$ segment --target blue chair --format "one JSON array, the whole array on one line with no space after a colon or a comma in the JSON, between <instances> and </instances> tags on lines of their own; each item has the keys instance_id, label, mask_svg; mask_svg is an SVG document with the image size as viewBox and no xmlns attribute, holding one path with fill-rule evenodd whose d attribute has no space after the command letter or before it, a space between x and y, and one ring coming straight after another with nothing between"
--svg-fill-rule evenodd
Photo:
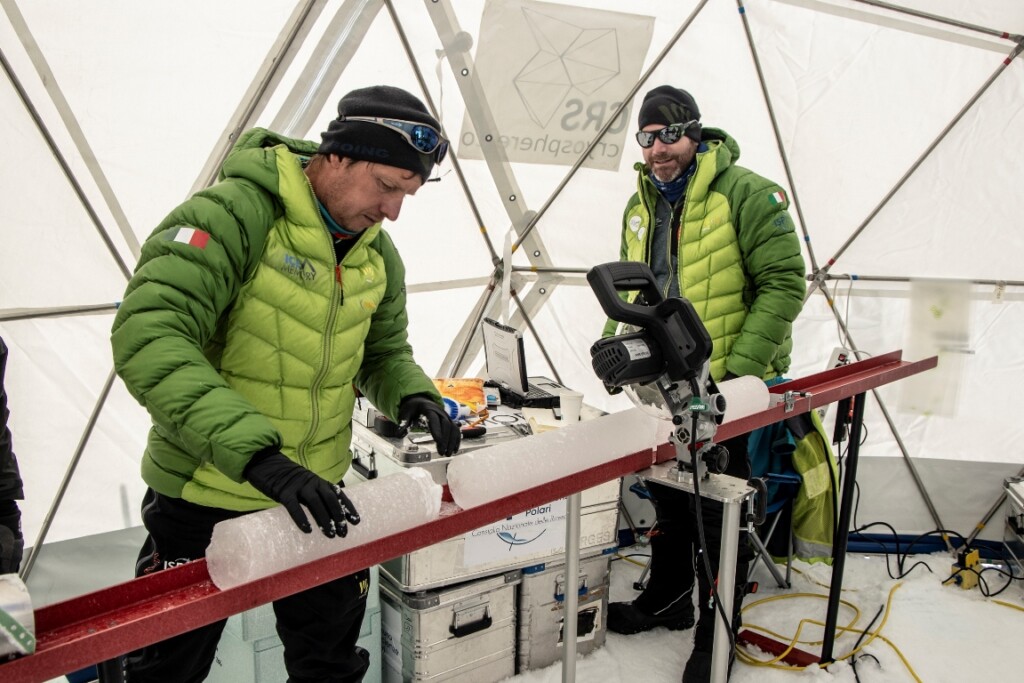
<instances>
[{"instance_id":1,"label":"blue chair","mask_svg":"<svg viewBox=\"0 0 1024 683\"><path fill-rule=\"evenodd\" d=\"M802 478L794 472L780 472L778 473L766 473L759 478L763 484L757 495L763 495L767 497L764 507L764 520L758 525L761 529L750 528L749 538L755 550L755 561L751 563L748 575L748 580L755 570L758 557L762 560L780 588L791 588L791 577L793 550L792 533L792 525L787 523L784 530L787 535L785 544L786 570L784 577L780 571L767 547L776 532L780 522L790 508L802 484Z\"/></svg>"}]
</instances>

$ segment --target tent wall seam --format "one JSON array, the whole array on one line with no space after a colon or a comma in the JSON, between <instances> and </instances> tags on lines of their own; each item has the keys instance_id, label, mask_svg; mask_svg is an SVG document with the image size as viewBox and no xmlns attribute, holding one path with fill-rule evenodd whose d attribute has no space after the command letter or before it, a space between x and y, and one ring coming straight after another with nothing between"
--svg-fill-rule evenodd
<instances>
[{"instance_id":1,"label":"tent wall seam","mask_svg":"<svg viewBox=\"0 0 1024 683\"><path fill-rule=\"evenodd\" d=\"M959 111L922 153L847 239L825 265L815 272L804 301L818 288L832 266L866 228L945 138L948 134L1006 69L1009 64L1021 51L1021 45L1018 45L996 69L979 89L973 94Z\"/></svg>"}]
</instances>

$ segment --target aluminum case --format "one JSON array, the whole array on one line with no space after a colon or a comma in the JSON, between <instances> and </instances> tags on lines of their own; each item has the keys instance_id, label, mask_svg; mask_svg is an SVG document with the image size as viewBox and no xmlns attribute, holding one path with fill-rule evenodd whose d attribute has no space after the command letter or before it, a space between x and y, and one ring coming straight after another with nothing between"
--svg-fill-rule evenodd
<instances>
[{"instance_id":1,"label":"aluminum case","mask_svg":"<svg viewBox=\"0 0 1024 683\"><path fill-rule=\"evenodd\" d=\"M426 590L536 564L564 553L564 525L551 524L546 546L535 544L536 550L516 536L517 521L525 517L534 521L545 514L545 506L539 506L520 515L381 563L381 572L403 591ZM528 448L528 426L521 413L503 405L486 420L487 434L481 438L463 440L459 454L449 457L439 456L428 434L413 434L411 438L386 438L367 426L370 417L358 415L354 421L352 442L353 466L346 478L351 482L384 475L410 467L425 468L438 484L445 485L447 464L461 454L511 439L520 440ZM581 492L580 548L582 553L617 543L619 480L613 480ZM507 545L495 541L493 551L480 551L481 545L489 542L485 537L510 539ZM563 508L565 499L551 503L553 518ZM555 547L549 542L560 533L561 537Z\"/></svg>"}]
</instances>

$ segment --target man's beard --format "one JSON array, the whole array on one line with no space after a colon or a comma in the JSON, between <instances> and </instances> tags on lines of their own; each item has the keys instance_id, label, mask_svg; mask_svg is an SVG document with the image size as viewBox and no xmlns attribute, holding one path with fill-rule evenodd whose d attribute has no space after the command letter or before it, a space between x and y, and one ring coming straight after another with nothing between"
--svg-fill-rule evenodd
<instances>
[{"instance_id":1,"label":"man's beard","mask_svg":"<svg viewBox=\"0 0 1024 683\"><path fill-rule=\"evenodd\" d=\"M667 167L663 166L656 169L654 165L659 161L652 158L652 172L654 176L659 182L666 183L672 182L682 175L684 168L678 157L669 157L661 160L665 162L674 162L675 166ZM664 177L664 173L668 173L668 177Z\"/></svg>"}]
</instances>

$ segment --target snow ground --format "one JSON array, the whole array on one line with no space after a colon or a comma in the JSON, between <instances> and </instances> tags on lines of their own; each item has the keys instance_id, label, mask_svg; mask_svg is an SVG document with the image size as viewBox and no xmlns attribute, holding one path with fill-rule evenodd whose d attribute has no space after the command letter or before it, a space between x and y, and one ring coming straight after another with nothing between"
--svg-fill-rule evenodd
<instances>
[{"instance_id":1,"label":"snow ground","mask_svg":"<svg viewBox=\"0 0 1024 683\"><path fill-rule=\"evenodd\" d=\"M816 665L801 671L781 664L778 669L747 664L737 660L730 679L732 683L791 683L826 680L834 683L924 681L930 683L958 683L981 680L1021 680L1021 666L1008 647L1024 628L1024 589L1019 581L994 598L985 598L977 589L965 590L941 582L949 576L952 561L946 553L909 558L905 570L921 559L932 571L920 565L899 581L889 578L885 556L849 555L845 566L839 624L864 629L883 605L890 604L873 627L887 640L877 638L863 646L854 668L846 658L860 634L837 635L833 653L839 661L823 670ZM575 679L581 683L678 682L692 646L692 631L680 632L661 628L628 637L608 632L604 647L577 659ZM743 616L745 628L757 624L792 639L802 618L824 622L831 567L795 562L792 589L779 589L765 568L759 565L754 578L760 582L759 593L746 597ZM632 586L642 568L622 559L612 562L610 600L630 600L637 594ZM526 672L508 680L515 683L555 683L562 680L561 662L544 669ZM801 641L820 641L823 628L807 624L802 631ZM993 592L1006 581L993 571L985 571L984 577ZM814 644L801 644L801 649L819 652ZM759 660L771 659L766 653L753 653ZM895 557L889 562L896 573Z\"/></svg>"}]
</instances>

